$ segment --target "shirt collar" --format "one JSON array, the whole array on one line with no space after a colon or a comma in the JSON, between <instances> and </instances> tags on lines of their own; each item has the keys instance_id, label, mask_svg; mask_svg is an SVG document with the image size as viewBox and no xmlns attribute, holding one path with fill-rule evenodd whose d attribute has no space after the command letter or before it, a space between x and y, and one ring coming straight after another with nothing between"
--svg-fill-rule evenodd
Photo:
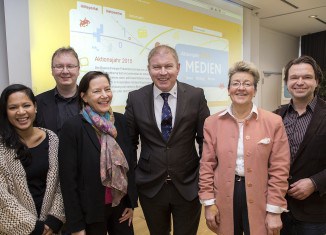
<instances>
[{"instance_id":1,"label":"shirt collar","mask_svg":"<svg viewBox=\"0 0 326 235\"><path fill-rule=\"evenodd\" d=\"M317 102L317 96L314 96L314 97L308 104L306 108L307 110L309 109L313 112L314 112ZM293 99L292 98L288 106L287 111L295 111L295 108L293 103Z\"/></svg>"},{"instance_id":2,"label":"shirt collar","mask_svg":"<svg viewBox=\"0 0 326 235\"><path fill-rule=\"evenodd\" d=\"M163 92L159 89L157 88L155 84L154 84L153 88L153 92L154 98L155 99L159 96L160 96L161 93L169 93L176 98L177 98L177 81L175 84L169 92Z\"/></svg>"},{"instance_id":3,"label":"shirt collar","mask_svg":"<svg viewBox=\"0 0 326 235\"><path fill-rule=\"evenodd\" d=\"M57 98L61 98L59 99L66 100L75 99L78 95L78 86L77 89L76 93L71 97L67 98L63 97L58 91L56 86L54 90L54 96Z\"/></svg>"},{"instance_id":4,"label":"shirt collar","mask_svg":"<svg viewBox=\"0 0 326 235\"><path fill-rule=\"evenodd\" d=\"M232 105L231 103L231 105L227 107L227 109L220 113L218 116L226 116L224 115L228 114L234 118L235 118L233 114L232 113L232 108L231 110ZM253 105L250 113L249 116L250 117L253 115L251 114L256 114L256 120L258 120L258 110L257 106L253 103Z\"/></svg>"}]
</instances>

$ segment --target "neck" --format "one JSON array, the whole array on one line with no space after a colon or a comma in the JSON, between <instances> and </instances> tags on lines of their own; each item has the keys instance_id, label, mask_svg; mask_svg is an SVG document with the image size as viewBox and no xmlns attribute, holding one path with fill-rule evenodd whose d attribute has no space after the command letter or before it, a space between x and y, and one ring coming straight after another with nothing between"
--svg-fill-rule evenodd
<instances>
[{"instance_id":1,"label":"neck","mask_svg":"<svg viewBox=\"0 0 326 235\"><path fill-rule=\"evenodd\" d=\"M250 104L245 106L243 105L234 105L233 103L231 108L233 116L239 121L242 121L249 116L252 109L253 104L251 102Z\"/></svg>"},{"instance_id":2,"label":"neck","mask_svg":"<svg viewBox=\"0 0 326 235\"><path fill-rule=\"evenodd\" d=\"M310 96L312 97L305 97L301 99L295 98L297 99L292 99L295 110L299 113L299 115L305 112L306 110L307 105L313 100L314 96Z\"/></svg>"},{"instance_id":3,"label":"neck","mask_svg":"<svg viewBox=\"0 0 326 235\"><path fill-rule=\"evenodd\" d=\"M57 89L60 95L65 98L69 98L74 96L76 94L77 90L77 86L75 85L72 87L63 87L57 86Z\"/></svg>"},{"instance_id":4,"label":"neck","mask_svg":"<svg viewBox=\"0 0 326 235\"><path fill-rule=\"evenodd\" d=\"M20 130L16 129L16 130L18 134L21 139L25 144L29 142L29 141L32 137L33 136L35 131L34 127L32 127L26 130L22 130L24 131Z\"/></svg>"}]
</instances>

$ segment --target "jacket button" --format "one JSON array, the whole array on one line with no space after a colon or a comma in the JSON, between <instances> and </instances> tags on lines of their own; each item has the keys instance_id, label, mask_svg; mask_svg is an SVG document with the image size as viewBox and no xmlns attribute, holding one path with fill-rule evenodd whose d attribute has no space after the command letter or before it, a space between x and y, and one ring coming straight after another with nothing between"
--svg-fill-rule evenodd
<instances>
[{"instance_id":1,"label":"jacket button","mask_svg":"<svg viewBox=\"0 0 326 235\"><path fill-rule=\"evenodd\" d=\"M251 199L247 200L250 202L248 203L253 203L255 202Z\"/></svg>"},{"instance_id":2,"label":"jacket button","mask_svg":"<svg viewBox=\"0 0 326 235\"><path fill-rule=\"evenodd\" d=\"M247 172L250 173L252 172L252 169L251 168L247 168Z\"/></svg>"},{"instance_id":3,"label":"jacket button","mask_svg":"<svg viewBox=\"0 0 326 235\"><path fill-rule=\"evenodd\" d=\"M252 183L247 183L248 188L249 187L252 187Z\"/></svg>"}]
</instances>

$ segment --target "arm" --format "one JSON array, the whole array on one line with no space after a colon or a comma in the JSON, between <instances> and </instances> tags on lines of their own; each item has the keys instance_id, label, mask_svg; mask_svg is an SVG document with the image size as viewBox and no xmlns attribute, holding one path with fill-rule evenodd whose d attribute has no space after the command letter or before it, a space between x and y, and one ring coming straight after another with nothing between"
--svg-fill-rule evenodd
<instances>
[{"instance_id":1,"label":"arm","mask_svg":"<svg viewBox=\"0 0 326 235\"><path fill-rule=\"evenodd\" d=\"M53 232L58 233L62 226L65 219L63 201L59 182L58 155L58 140L57 136L53 133L49 133L49 169L47 177L47 191L53 193L49 197L50 209L44 224L50 229L48 230Z\"/></svg>"},{"instance_id":2,"label":"arm","mask_svg":"<svg viewBox=\"0 0 326 235\"><path fill-rule=\"evenodd\" d=\"M125 112L125 116L127 121L128 131L130 137L132 149L132 161L136 167L137 161L137 150L139 142L139 131L134 115L134 108L132 102L133 98L132 98L130 93L129 93Z\"/></svg>"},{"instance_id":3,"label":"arm","mask_svg":"<svg viewBox=\"0 0 326 235\"><path fill-rule=\"evenodd\" d=\"M200 98L200 102L198 115L197 120L198 118L197 127L196 126L197 131L196 140L199 146L199 156L203 155L202 154L203 148L203 127L205 120L210 114L210 112L208 108L206 99L205 98L203 90L201 88Z\"/></svg>"},{"instance_id":4,"label":"arm","mask_svg":"<svg viewBox=\"0 0 326 235\"><path fill-rule=\"evenodd\" d=\"M30 234L38 224L41 230L42 225L35 215L22 205L20 203L14 195L9 191L9 187L10 187L8 183L12 178L9 171L6 170L5 160L1 155L0 158L0 211L0 233L9 234ZM26 193L28 194L30 192L22 192L23 194ZM24 181L25 179L20 178ZM23 177L22 175L18 177ZM23 188L19 188L19 190Z\"/></svg>"},{"instance_id":5,"label":"arm","mask_svg":"<svg viewBox=\"0 0 326 235\"><path fill-rule=\"evenodd\" d=\"M65 210L67 222L67 227L69 231L75 232L80 231L84 229L86 225L81 207L80 196L78 192L78 187L77 180L80 175L78 175L78 159L79 153L78 149L80 145L78 142L78 132L82 132L82 127L80 123L72 123L78 119L72 119L66 122L63 127L60 134L59 149L58 160L59 158L59 175L62 194Z\"/></svg>"},{"instance_id":6,"label":"arm","mask_svg":"<svg viewBox=\"0 0 326 235\"><path fill-rule=\"evenodd\" d=\"M218 161L216 155L214 147L214 134L211 127L213 123L211 123L212 119L208 118L210 119L206 119L204 126L204 131L203 152L202 157L200 161L199 180L199 196L200 200L216 199L216 196L214 190L214 177L214 171L218 165Z\"/></svg>"},{"instance_id":7,"label":"arm","mask_svg":"<svg viewBox=\"0 0 326 235\"><path fill-rule=\"evenodd\" d=\"M282 121L278 119L278 123L276 123L276 127L273 139L273 144L269 159L268 177L268 181L267 202L266 209L268 212L266 216L265 223L269 234L273 234L273 232L278 232L282 228L282 224L280 216L283 211L286 211L287 205L285 197L288 188L288 184L287 180L289 176L290 158L290 153L288 141L286 132Z\"/></svg>"}]
</instances>

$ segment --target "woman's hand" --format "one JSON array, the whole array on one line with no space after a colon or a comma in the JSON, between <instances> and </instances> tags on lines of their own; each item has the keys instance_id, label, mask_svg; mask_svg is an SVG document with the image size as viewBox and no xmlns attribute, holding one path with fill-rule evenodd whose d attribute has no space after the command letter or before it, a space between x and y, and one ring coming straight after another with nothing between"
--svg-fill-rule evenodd
<instances>
[{"instance_id":1,"label":"woman's hand","mask_svg":"<svg viewBox=\"0 0 326 235\"><path fill-rule=\"evenodd\" d=\"M213 205L207 206L205 206L205 213L206 223L209 229L214 232L217 233L217 230L220 222L220 218L219 211L216 205L214 203Z\"/></svg>"},{"instance_id":2,"label":"woman's hand","mask_svg":"<svg viewBox=\"0 0 326 235\"><path fill-rule=\"evenodd\" d=\"M129 220L128 225L130 226L132 222L133 216L133 209L131 208L125 208L125 209L122 214L123 215L119 218L119 222L121 223L127 220Z\"/></svg>"},{"instance_id":3,"label":"woman's hand","mask_svg":"<svg viewBox=\"0 0 326 235\"><path fill-rule=\"evenodd\" d=\"M279 235L282 227L281 214L279 214L267 212L266 218L265 222L268 233L268 235Z\"/></svg>"},{"instance_id":4,"label":"woman's hand","mask_svg":"<svg viewBox=\"0 0 326 235\"><path fill-rule=\"evenodd\" d=\"M72 233L71 235L86 235L86 231L84 230L80 230L82 231Z\"/></svg>"},{"instance_id":5,"label":"woman's hand","mask_svg":"<svg viewBox=\"0 0 326 235\"><path fill-rule=\"evenodd\" d=\"M45 223L44 228L44 230L42 234L43 235L52 235L53 234L53 230L47 225Z\"/></svg>"}]
</instances>

